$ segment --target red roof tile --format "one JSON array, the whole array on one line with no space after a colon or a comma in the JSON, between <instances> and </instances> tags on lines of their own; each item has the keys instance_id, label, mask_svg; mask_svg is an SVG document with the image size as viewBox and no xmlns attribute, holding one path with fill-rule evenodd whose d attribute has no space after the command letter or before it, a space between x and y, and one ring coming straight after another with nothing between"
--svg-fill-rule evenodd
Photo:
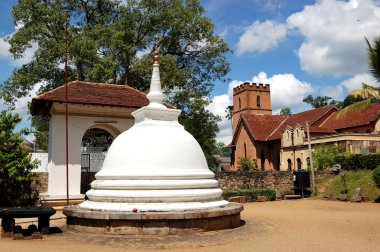
<instances>
[{"instance_id":1,"label":"red roof tile","mask_svg":"<svg viewBox=\"0 0 380 252\"><path fill-rule=\"evenodd\" d=\"M380 103L371 103L368 107L356 110L351 111L347 113L339 118L336 117L337 112L335 112L320 126L328 128L341 129L353 127L363 125L369 124L371 122L376 120L380 114Z\"/></svg>"},{"instance_id":2,"label":"red roof tile","mask_svg":"<svg viewBox=\"0 0 380 252\"><path fill-rule=\"evenodd\" d=\"M320 118L327 113L332 113L333 111L337 111L337 107L330 105L329 106L325 106L320 108L309 110L289 116L286 120L276 131L272 133L268 140L272 140L281 138L281 132L284 131L287 126L289 126L293 127L297 124L299 124L303 127L306 127L306 122L309 122L309 124L313 130L312 132L321 132L332 133L336 132L334 130L330 128L325 126L318 131L317 130L318 127L313 126L312 124Z\"/></svg>"},{"instance_id":3,"label":"red roof tile","mask_svg":"<svg viewBox=\"0 0 380 252\"><path fill-rule=\"evenodd\" d=\"M110 106L126 107L131 108L141 108L149 103L145 93L144 93L126 85L121 85L101 83L95 83L79 81L76 81L68 83L68 103ZM65 86L61 86L57 88L42 94L32 99L31 111L32 115L39 114L46 114L50 110L51 102L65 102Z\"/></svg>"},{"instance_id":4,"label":"red roof tile","mask_svg":"<svg viewBox=\"0 0 380 252\"><path fill-rule=\"evenodd\" d=\"M275 131L287 117L288 116L278 115L243 115L242 117L243 119L249 127L253 135L254 139L258 140L259 141L266 141L273 131Z\"/></svg>"}]
</instances>

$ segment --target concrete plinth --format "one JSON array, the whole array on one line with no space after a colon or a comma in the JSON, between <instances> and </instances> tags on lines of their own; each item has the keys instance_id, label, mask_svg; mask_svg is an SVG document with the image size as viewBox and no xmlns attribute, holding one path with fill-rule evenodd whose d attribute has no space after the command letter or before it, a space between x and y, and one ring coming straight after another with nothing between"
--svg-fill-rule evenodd
<instances>
[{"instance_id":1,"label":"concrete plinth","mask_svg":"<svg viewBox=\"0 0 380 252\"><path fill-rule=\"evenodd\" d=\"M108 234L133 235L173 235L194 233L215 230L235 228L241 226L242 222L240 218L240 213L243 209L243 205L236 203L231 203L226 206L200 210L184 211L152 212L121 212L99 211L94 211L83 209L77 206L67 207L63 209L63 213L67 216L67 228L71 230L82 232Z\"/></svg>"}]
</instances>

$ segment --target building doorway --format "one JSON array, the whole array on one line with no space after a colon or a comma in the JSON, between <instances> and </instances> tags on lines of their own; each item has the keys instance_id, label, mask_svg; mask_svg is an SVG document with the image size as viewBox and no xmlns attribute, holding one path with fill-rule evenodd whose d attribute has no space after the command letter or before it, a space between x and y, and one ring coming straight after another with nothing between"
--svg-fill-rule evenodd
<instances>
[{"instance_id":1,"label":"building doorway","mask_svg":"<svg viewBox=\"0 0 380 252\"><path fill-rule=\"evenodd\" d=\"M297 169L300 170L302 169L302 163L300 158L298 158L296 159L297 163Z\"/></svg>"},{"instance_id":2,"label":"building doorway","mask_svg":"<svg viewBox=\"0 0 380 252\"><path fill-rule=\"evenodd\" d=\"M287 159L288 169L288 171L291 171L292 169L292 163L291 159Z\"/></svg>"}]
</instances>

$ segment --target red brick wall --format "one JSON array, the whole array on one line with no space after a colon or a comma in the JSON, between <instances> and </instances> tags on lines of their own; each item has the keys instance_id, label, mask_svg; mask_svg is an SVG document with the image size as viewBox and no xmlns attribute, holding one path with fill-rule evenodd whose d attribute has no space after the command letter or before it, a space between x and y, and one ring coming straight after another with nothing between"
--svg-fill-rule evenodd
<instances>
[{"instance_id":1,"label":"red brick wall","mask_svg":"<svg viewBox=\"0 0 380 252\"><path fill-rule=\"evenodd\" d=\"M233 123L233 131L236 128L239 118L242 113L249 114L272 114L271 107L270 88L269 84L264 85L262 84L256 85L256 83L245 83L233 89L233 104L234 108ZM260 106L257 106L257 99L258 95L260 98Z\"/></svg>"}]
</instances>

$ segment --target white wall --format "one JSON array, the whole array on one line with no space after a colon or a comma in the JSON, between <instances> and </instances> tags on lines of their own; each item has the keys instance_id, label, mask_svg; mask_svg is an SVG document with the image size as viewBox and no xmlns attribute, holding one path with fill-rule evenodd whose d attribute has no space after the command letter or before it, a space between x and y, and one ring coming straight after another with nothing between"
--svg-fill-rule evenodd
<instances>
[{"instance_id":1,"label":"white wall","mask_svg":"<svg viewBox=\"0 0 380 252\"><path fill-rule=\"evenodd\" d=\"M118 118L112 118L113 123L95 123L105 119L106 118L91 116L86 116L68 115L68 131L69 139L68 143L69 163L69 191L70 197L80 197L81 161L81 144L83 136L86 130L90 128L100 128L105 130L112 134L115 137L124 131L130 128L134 123L134 119ZM50 119L49 138L49 157L47 170L49 173L48 190L46 198L66 198L66 151L65 128L65 115L53 114Z\"/></svg>"},{"instance_id":2,"label":"white wall","mask_svg":"<svg viewBox=\"0 0 380 252\"><path fill-rule=\"evenodd\" d=\"M106 152L91 152L87 153L83 152L80 154L90 154L90 172L99 172L103 164L106 154ZM32 160L38 160L41 162L40 163L35 171L34 169L33 172L48 172L48 154L49 153L46 152L42 153L31 153L32 157Z\"/></svg>"}]
</instances>

